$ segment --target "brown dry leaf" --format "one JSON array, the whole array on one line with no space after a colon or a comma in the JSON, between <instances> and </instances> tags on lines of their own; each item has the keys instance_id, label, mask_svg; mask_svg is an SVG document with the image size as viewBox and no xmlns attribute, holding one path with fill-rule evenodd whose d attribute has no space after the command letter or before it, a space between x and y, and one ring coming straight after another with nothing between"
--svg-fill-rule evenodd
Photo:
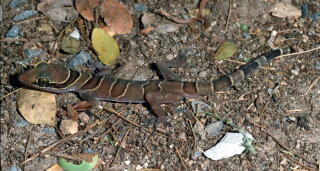
<instances>
[{"instance_id":1,"label":"brown dry leaf","mask_svg":"<svg viewBox=\"0 0 320 171\"><path fill-rule=\"evenodd\" d=\"M133 27L133 21L131 15L125 6L119 2L115 0L105 0L104 4L101 6L101 10L100 13L102 17L106 23L110 28L112 30L118 34L125 34L129 32Z\"/></svg>"},{"instance_id":2,"label":"brown dry leaf","mask_svg":"<svg viewBox=\"0 0 320 171\"><path fill-rule=\"evenodd\" d=\"M76 121L79 119L79 115L70 104L67 104L67 112L68 116L71 120Z\"/></svg>"},{"instance_id":3,"label":"brown dry leaf","mask_svg":"<svg viewBox=\"0 0 320 171\"><path fill-rule=\"evenodd\" d=\"M101 0L76 0L75 4L76 6L77 11L86 19L89 21L94 21L95 18L94 13L94 9L99 6L99 5L101 2Z\"/></svg>"},{"instance_id":4,"label":"brown dry leaf","mask_svg":"<svg viewBox=\"0 0 320 171\"><path fill-rule=\"evenodd\" d=\"M54 95L54 94L46 92L39 91L27 89L21 89L17 94L17 98L18 108L20 112L27 121L32 124L47 124L53 126L55 125L55 120L57 109L56 99Z\"/></svg>"},{"instance_id":5,"label":"brown dry leaf","mask_svg":"<svg viewBox=\"0 0 320 171\"><path fill-rule=\"evenodd\" d=\"M76 104L76 105L73 106L73 109L76 111L85 111L90 109L93 108L92 104L86 101L81 101L81 102Z\"/></svg>"},{"instance_id":6,"label":"brown dry leaf","mask_svg":"<svg viewBox=\"0 0 320 171\"><path fill-rule=\"evenodd\" d=\"M54 165L47 169L46 171L63 171L63 168L58 165L59 164L54 164Z\"/></svg>"}]
</instances>

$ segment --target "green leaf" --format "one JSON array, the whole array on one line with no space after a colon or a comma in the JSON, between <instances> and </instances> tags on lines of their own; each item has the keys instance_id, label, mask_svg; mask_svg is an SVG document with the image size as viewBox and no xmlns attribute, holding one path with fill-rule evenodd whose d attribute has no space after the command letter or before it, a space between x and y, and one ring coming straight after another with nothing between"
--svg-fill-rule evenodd
<instances>
[{"instance_id":1,"label":"green leaf","mask_svg":"<svg viewBox=\"0 0 320 171\"><path fill-rule=\"evenodd\" d=\"M218 49L216 54L215 57L216 60L220 60L225 59L230 57L238 51L238 49L237 45L236 45L232 42L225 42L225 43L221 45Z\"/></svg>"},{"instance_id":2,"label":"green leaf","mask_svg":"<svg viewBox=\"0 0 320 171\"><path fill-rule=\"evenodd\" d=\"M118 45L115 39L112 37L101 28L95 28L92 33L92 41L93 47L97 54L99 58L104 64L109 65L115 62L117 58L118 58L120 54L120 50Z\"/></svg>"},{"instance_id":3,"label":"green leaf","mask_svg":"<svg viewBox=\"0 0 320 171\"><path fill-rule=\"evenodd\" d=\"M93 169L96 165L97 164L99 159L98 156L99 155L95 155L92 160L92 162L81 161L83 162L79 165L78 165L68 162L63 158L58 158L58 164L64 169L70 171L89 171Z\"/></svg>"}]
</instances>

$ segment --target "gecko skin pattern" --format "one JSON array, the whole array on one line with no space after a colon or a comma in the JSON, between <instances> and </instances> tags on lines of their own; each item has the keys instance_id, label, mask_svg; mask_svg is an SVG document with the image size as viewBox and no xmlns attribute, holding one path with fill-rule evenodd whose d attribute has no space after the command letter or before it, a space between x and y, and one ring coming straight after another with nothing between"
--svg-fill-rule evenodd
<instances>
[{"instance_id":1,"label":"gecko skin pattern","mask_svg":"<svg viewBox=\"0 0 320 171\"><path fill-rule=\"evenodd\" d=\"M29 70L19 76L18 79L21 83L29 87L45 91L57 93L67 92L71 91L79 94L81 98L88 101L94 105L99 105L98 100L104 100L118 102L141 103L149 103L161 123L165 123L167 118L165 113L160 106L160 104L171 103L179 103L181 100L191 98L197 98L198 96L209 95L229 88L239 82L243 80L250 74L254 72L262 66L278 56L290 53L290 48L284 48L268 52L234 72L211 82L191 82L183 81L168 67L179 67L185 60L185 55L179 56L176 60L160 62L156 64L165 80L157 80L137 81L127 80L105 76L92 75L91 73L77 71L69 69L62 65L58 64L48 64L44 62L37 64L35 68Z\"/></svg>"}]
</instances>

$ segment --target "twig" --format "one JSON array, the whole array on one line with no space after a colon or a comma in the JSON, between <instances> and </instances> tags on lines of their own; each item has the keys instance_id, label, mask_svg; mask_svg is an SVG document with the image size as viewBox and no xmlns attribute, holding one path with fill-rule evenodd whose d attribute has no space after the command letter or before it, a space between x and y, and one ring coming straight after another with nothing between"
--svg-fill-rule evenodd
<instances>
[{"instance_id":1,"label":"twig","mask_svg":"<svg viewBox=\"0 0 320 171\"><path fill-rule=\"evenodd\" d=\"M21 24L26 23L30 21L38 20L47 18L47 16L42 16L44 17L38 17L26 20L22 21L18 23L15 24Z\"/></svg>"},{"instance_id":2,"label":"twig","mask_svg":"<svg viewBox=\"0 0 320 171\"><path fill-rule=\"evenodd\" d=\"M312 161L307 160L307 159L300 155L294 152L288 147L275 137L274 135L267 131L262 129L263 133L264 132L270 136L283 148L288 151L289 151L294 155L306 161L315 165L317 165L317 163Z\"/></svg>"},{"instance_id":3,"label":"twig","mask_svg":"<svg viewBox=\"0 0 320 171\"><path fill-rule=\"evenodd\" d=\"M279 56L274 59L276 59L289 56L297 55L310 52L318 50L320 50L320 47L319 47L317 48L316 48L305 51L294 53L292 53L284 55Z\"/></svg>"},{"instance_id":4,"label":"twig","mask_svg":"<svg viewBox=\"0 0 320 171\"><path fill-rule=\"evenodd\" d=\"M274 87L274 89L270 95L267 101L262 109L259 113L260 114L264 113L264 112L270 101L273 95L278 91L279 87L278 85L275 89Z\"/></svg>"},{"instance_id":5,"label":"twig","mask_svg":"<svg viewBox=\"0 0 320 171\"><path fill-rule=\"evenodd\" d=\"M188 170L187 164L183 158L182 157L180 153L180 152L176 146L175 148L177 153L180 160L181 160L182 165L186 171L187 170Z\"/></svg>"},{"instance_id":6,"label":"twig","mask_svg":"<svg viewBox=\"0 0 320 171\"><path fill-rule=\"evenodd\" d=\"M134 121L129 120L123 116L113 109L104 109L115 114L123 119L128 122L134 125L135 126L140 128L150 133L154 132L155 131L145 128L144 128L140 125L136 123L132 122ZM165 137L163 138L168 138L174 140L183 142L184 140L178 138L170 137L160 133L155 132L154 134L160 136Z\"/></svg>"},{"instance_id":7,"label":"twig","mask_svg":"<svg viewBox=\"0 0 320 171\"><path fill-rule=\"evenodd\" d=\"M83 130L64 138L48 146L37 153L33 155L28 159L22 162L21 165L23 165L34 159L39 156L43 155L49 151L51 150L58 145L59 145L66 142L71 139L82 134L86 132L95 126L100 124L100 123L104 121L99 122L98 119L95 123L89 126L88 126Z\"/></svg>"},{"instance_id":8,"label":"twig","mask_svg":"<svg viewBox=\"0 0 320 171\"><path fill-rule=\"evenodd\" d=\"M281 153L291 160L299 165L300 165L310 170L315 170L316 171L317 169L318 168L313 168L309 167L302 163L298 161L291 157L283 151L281 150L279 151L283 152Z\"/></svg>"},{"instance_id":9,"label":"twig","mask_svg":"<svg viewBox=\"0 0 320 171\"><path fill-rule=\"evenodd\" d=\"M132 128L133 124L130 124L129 128L128 129L122 139L120 145L119 143L119 148L118 148L115 156L113 161L110 166L114 165L117 160L119 156L120 150L122 149L122 145L127 139L127 137ZM134 122L137 120L138 116L136 116L134 120Z\"/></svg>"},{"instance_id":10,"label":"twig","mask_svg":"<svg viewBox=\"0 0 320 171\"><path fill-rule=\"evenodd\" d=\"M14 42L18 41L21 42L19 41L24 42L43 42L52 41L56 39L50 38L34 39L18 38L2 38L1 40L0 38L0 42Z\"/></svg>"},{"instance_id":11,"label":"twig","mask_svg":"<svg viewBox=\"0 0 320 171\"><path fill-rule=\"evenodd\" d=\"M231 15L232 7L232 2L233 4L232 0L229 0L229 11L227 20L225 28L226 29L229 23L229 20Z\"/></svg>"},{"instance_id":12,"label":"twig","mask_svg":"<svg viewBox=\"0 0 320 171\"><path fill-rule=\"evenodd\" d=\"M315 80L311 85L303 96L306 96L310 90L317 82L320 78L320 75L319 77L315 79Z\"/></svg>"},{"instance_id":13,"label":"twig","mask_svg":"<svg viewBox=\"0 0 320 171\"><path fill-rule=\"evenodd\" d=\"M20 89L15 90L0 98L0 101L9 96L21 90L23 88L18 88Z\"/></svg>"},{"instance_id":14,"label":"twig","mask_svg":"<svg viewBox=\"0 0 320 171\"><path fill-rule=\"evenodd\" d=\"M197 141L196 136L194 131L190 120L188 120L190 125L190 127L192 131L194 139L194 151L196 151L197 145Z\"/></svg>"}]
</instances>

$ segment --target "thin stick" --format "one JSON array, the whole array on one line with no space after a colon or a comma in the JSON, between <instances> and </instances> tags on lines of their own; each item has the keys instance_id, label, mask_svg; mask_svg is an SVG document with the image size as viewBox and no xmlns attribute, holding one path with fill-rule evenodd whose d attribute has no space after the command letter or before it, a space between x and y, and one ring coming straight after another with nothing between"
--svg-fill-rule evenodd
<instances>
[{"instance_id":1,"label":"thin stick","mask_svg":"<svg viewBox=\"0 0 320 171\"><path fill-rule=\"evenodd\" d=\"M284 55L279 56L274 59L276 59L289 56L297 55L310 52L318 50L320 50L320 47L319 47L317 48L316 48L305 51L294 53L292 53Z\"/></svg>"},{"instance_id":2,"label":"thin stick","mask_svg":"<svg viewBox=\"0 0 320 171\"><path fill-rule=\"evenodd\" d=\"M308 89L307 92L302 96L306 96L310 90L317 82L320 78L320 75L319 77L315 79L315 80Z\"/></svg>"},{"instance_id":3,"label":"thin stick","mask_svg":"<svg viewBox=\"0 0 320 171\"><path fill-rule=\"evenodd\" d=\"M47 16L42 16L44 17L38 17L26 20L22 21L18 23L15 24L21 24L26 23L30 21L38 20L47 18Z\"/></svg>"},{"instance_id":4,"label":"thin stick","mask_svg":"<svg viewBox=\"0 0 320 171\"><path fill-rule=\"evenodd\" d=\"M188 170L187 164L186 163L182 157L180 153L180 152L176 146L175 148L177 153L180 160L181 160L182 165L186 171L187 170Z\"/></svg>"},{"instance_id":5,"label":"thin stick","mask_svg":"<svg viewBox=\"0 0 320 171\"><path fill-rule=\"evenodd\" d=\"M4 96L0 98L0 101L9 96L21 90L23 88L20 88L16 90L11 92Z\"/></svg>"},{"instance_id":6,"label":"thin stick","mask_svg":"<svg viewBox=\"0 0 320 171\"><path fill-rule=\"evenodd\" d=\"M232 0L229 0L229 11L227 20L225 28L226 29L229 23L230 18L232 9L232 2L233 4Z\"/></svg>"},{"instance_id":7,"label":"thin stick","mask_svg":"<svg viewBox=\"0 0 320 171\"><path fill-rule=\"evenodd\" d=\"M22 162L21 165L23 165L34 159L39 156L43 155L54 148L55 147L60 144L67 142L67 141L88 131L95 126L98 125L104 121L98 122L100 121L96 121L95 123L89 126L83 130L76 133L68 136L68 137L62 139L48 146L42 150L37 153L33 155L28 159Z\"/></svg>"}]
</instances>

